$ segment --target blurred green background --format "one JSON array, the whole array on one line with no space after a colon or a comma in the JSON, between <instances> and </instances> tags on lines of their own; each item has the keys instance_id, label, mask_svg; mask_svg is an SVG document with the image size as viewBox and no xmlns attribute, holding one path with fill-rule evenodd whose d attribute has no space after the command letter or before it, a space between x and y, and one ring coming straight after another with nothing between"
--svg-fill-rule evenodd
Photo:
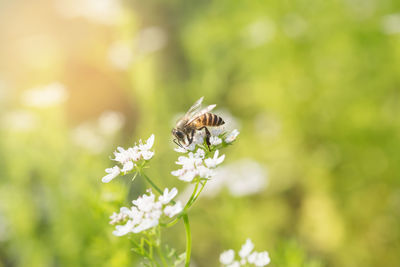
<instances>
[{"instance_id":1,"label":"blurred green background","mask_svg":"<svg viewBox=\"0 0 400 267\"><path fill-rule=\"evenodd\" d=\"M257 1L220 0L216 1L187 1L50 0L28 1L0 1L0 266L138 266L140 259L131 251L129 240L112 236L108 216L143 192L147 186L142 179L118 178L106 185L100 182L106 168L113 166L110 157L117 146L127 147L155 133L155 155L148 173L160 186L177 187L182 193L186 185L171 175L177 155L173 150L170 132L178 113L183 112L202 95L206 104L217 103L220 112L230 112L241 133L235 145L225 150L225 164L231 166L243 158L251 159L264 169L266 188L239 197L225 188L212 197L201 198L192 209L190 215L193 238L193 261L198 267L218 266L219 253L230 248L238 250L248 236L252 239L258 251L269 250L272 266L400 266L400 125L399 121L400 53L400 2L395 0ZM164 234L165 242L184 252L185 238L181 222ZM244 184L250 178L243 175Z\"/></svg>"}]
</instances>

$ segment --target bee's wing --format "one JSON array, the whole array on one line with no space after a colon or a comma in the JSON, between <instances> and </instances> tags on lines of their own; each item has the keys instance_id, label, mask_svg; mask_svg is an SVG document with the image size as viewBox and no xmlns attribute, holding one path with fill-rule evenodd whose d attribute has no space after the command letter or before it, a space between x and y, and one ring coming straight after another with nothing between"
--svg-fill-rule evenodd
<instances>
[{"instance_id":1,"label":"bee's wing","mask_svg":"<svg viewBox=\"0 0 400 267\"><path fill-rule=\"evenodd\" d=\"M186 113L185 116L185 117L189 118L193 116L198 110L199 109L204 98L205 97L202 97L194 103L189 109Z\"/></svg>"},{"instance_id":2,"label":"bee's wing","mask_svg":"<svg viewBox=\"0 0 400 267\"><path fill-rule=\"evenodd\" d=\"M209 112L216 107L216 104L212 104L214 105L210 105L206 107L195 113L191 116L186 124L188 124L192 122L200 116L208 112Z\"/></svg>"},{"instance_id":3,"label":"bee's wing","mask_svg":"<svg viewBox=\"0 0 400 267\"><path fill-rule=\"evenodd\" d=\"M186 125L188 121L192 119L198 112L201 107L202 102L204 98L205 97L202 97L196 101L189 109L184 116L177 121L177 124L182 124Z\"/></svg>"}]
</instances>

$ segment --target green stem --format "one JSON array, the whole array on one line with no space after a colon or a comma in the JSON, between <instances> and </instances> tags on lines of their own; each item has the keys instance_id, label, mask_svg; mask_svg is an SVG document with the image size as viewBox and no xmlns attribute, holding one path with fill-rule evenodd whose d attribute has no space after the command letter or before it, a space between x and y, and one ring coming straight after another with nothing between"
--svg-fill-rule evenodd
<instances>
[{"instance_id":1,"label":"green stem","mask_svg":"<svg viewBox=\"0 0 400 267\"><path fill-rule=\"evenodd\" d=\"M190 207L197 199L201 193L204 188L206 184L206 182L205 182L203 183L202 184L202 185L199 191L193 199L191 205L190 203Z\"/></svg>"},{"instance_id":2,"label":"green stem","mask_svg":"<svg viewBox=\"0 0 400 267\"><path fill-rule=\"evenodd\" d=\"M168 267L168 265L160 248L160 246L157 246L156 248L161 260L163 266Z\"/></svg>"},{"instance_id":3,"label":"green stem","mask_svg":"<svg viewBox=\"0 0 400 267\"><path fill-rule=\"evenodd\" d=\"M150 184L158 193L162 195L163 193L163 191L156 185L155 185L149 177L143 173L140 174L150 183Z\"/></svg>"},{"instance_id":4,"label":"green stem","mask_svg":"<svg viewBox=\"0 0 400 267\"><path fill-rule=\"evenodd\" d=\"M194 189L192 194L185 206L184 209L185 210L187 210L190 206L190 204L195 196L197 192L198 184L199 186L199 181L197 181L197 182Z\"/></svg>"},{"instance_id":5,"label":"green stem","mask_svg":"<svg viewBox=\"0 0 400 267\"><path fill-rule=\"evenodd\" d=\"M173 226L174 225L179 221L180 217L178 215L178 217L174 219L174 220L170 222L165 224L160 224L163 226L168 228Z\"/></svg>"},{"instance_id":6,"label":"green stem","mask_svg":"<svg viewBox=\"0 0 400 267\"><path fill-rule=\"evenodd\" d=\"M191 235L189 221L188 215L186 213L183 215L184 227L185 225L186 239L186 254L185 267L189 267L190 263L191 251Z\"/></svg>"},{"instance_id":7,"label":"green stem","mask_svg":"<svg viewBox=\"0 0 400 267\"><path fill-rule=\"evenodd\" d=\"M148 257L148 258L152 264L152 266L155 266L160 267L159 263L153 258L153 246L152 242L148 240L145 238L143 238L143 240L146 244L147 242L149 252L146 253Z\"/></svg>"},{"instance_id":8,"label":"green stem","mask_svg":"<svg viewBox=\"0 0 400 267\"><path fill-rule=\"evenodd\" d=\"M189 267L190 263L191 251L191 237L189 221L188 215L185 213L182 215L185 227L186 237L186 254L185 267ZM154 184L150 178L143 173L141 175L145 178L158 193L162 195L163 193L161 189ZM192 200L197 190L198 184L197 182L197 184L195 190L192 195L191 198ZM151 248L151 253L150 253L152 256L152 247L149 248ZM171 201L171 202L175 204L175 201Z\"/></svg>"}]
</instances>

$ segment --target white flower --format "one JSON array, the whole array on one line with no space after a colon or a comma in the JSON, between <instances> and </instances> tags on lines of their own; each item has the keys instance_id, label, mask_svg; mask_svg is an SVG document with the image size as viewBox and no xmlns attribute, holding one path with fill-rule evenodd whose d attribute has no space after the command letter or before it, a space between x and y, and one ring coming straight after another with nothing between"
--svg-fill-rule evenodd
<instances>
[{"instance_id":1,"label":"white flower","mask_svg":"<svg viewBox=\"0 0 400 267\"><path fill-rule=\"evenodd\" d=\"M151 149L154 143L154 142L155 137L153 133L148 139L145 144L142 144L142 142L140 139L139 144L139 150L142 151L146 151Z\"/></svg>"},{"instance_id":2,"label":"white flower","mask_svg":"<svg viewBox=\"0 0 400 267\"><path fill-rule=\"evenodd\" d=\"M244 244L239 252L239 256L242 258L246 258L251 252L254 248L254 245L250 239L247 239L245 244Z\"/></svg>"},{"instance_id":3,"label":"white flower","mask_svg":"<svg viewBox=\"0 0 400 267\"><path fill-rule=\"evenodd\" d=\"M220 137L215 136L211 136L209 142L210 140L210 144L214 146L218 145L222 143L222 139L218 138Z\"/></svg>"},{"instance_id":4,"label":"white flower","mask_svg":"<svg viewBox=\"0 0 400 267\"><path fill-rule=\"evenodd\" d=\"M136 152L132 149L125 150L125 149L121 147L117 147L117 151L114 152L114 154L115 158L113 160L118 162L123 165L124 164L132 159L133 153Z\"/></svg>"},{"instance_id":5,"label":"white flower","mask_svg":"<svg viewBox=\"0 0 400 267\"><path fill-rule=\"evenodd\" d=\"M205 151L204 150L199 148L194 155L195 159L196 158L204 159L205 155Z\"/></svg>"},{"instance_id":6,"label":"white flower","mask_svg":"<svg viewBox=\"0 0 400 267\"><path fill-rule=\"evenodd\" d=\"M192 151L196 148L196 144L201 144L202 142L202 141L200 142L198 138L194 138L194 139L193 143L192 143L184 148L188 150L188 151Z\"/></svg>"},{"instance_id":7,"label":"white flower","mask_svg":"<svg viewBox=\"0 0 400 267\"><path fill-rule=\"evenodd\" d=\"M194 179L197 174L195 170L191 170L179 169L180 170L172 171L171 174L175 176L176 176L181 180L186 182L190 182Z\"/></svg>"},{"instance_id":8,"label":"white flower","mask_svg":"<svg viewBox=\"0 0 400 267\"><path fill-rule=\"evenodd\" d=\"M127 234L133 230L134 224L132 220L128 220L126 224L124 225L117 225L116 228L116 230L112 233L116 236L122 236Z\"/></svg>"},{"instance_id":9,"label":"white flower","mask_svg":"<svg viewBox=\"0 0 400 267\"><path fill-rule=\"evenodd\" d=\"M132 201L133 205L130 209L126 207L122 207L119 214L113 213L110 217L110 223L113 224L123 223L124 221L128 221L123 225L117 225L116 229L113 233L114 235L119 236L125 235L129 233L138 233L154 227L158 225L160 219L164 214L169 217L172 217L181 212L183 208L181 202L178 201L174 206L164 206L167 204L175 197L178 192L176 188L170 190L165 188L163 195L159 197L157 202L154 194L148 189L148 193L143 195Z\"/></svg>"},{"instance_id":10,"label":"white flower","mask_svg":"<svg viewBox=\"0 0 400 267\"><path fill-rule=\"evenodd\" d=\"M102 178L102 182L104 183L108 183L109 182L120 174L120 170L118 166L115 166L111 168L107 168L105 171L109 174L107 175Z\"/></svg>"},{"instance_id":11,"label":"white flower","mask_svg":"<svg viewBox=\"0 0 400 267\"><path fill-rule=\"evenodd\" d=\"M176 215L180 213L183 209L182 205L180 201L177 201L175 205L171 206L171 205L165 207L164 210L164 214L171 218Z\"/></svg>"},{"instance_id":12,"label":"white flower","mask_svg":"<svg viewBox=\"0 0 400 267\"><path fill-rule=\"evenodd\" d=\"M189 152L188 157L182 156L178 157L178 161L175 164L182 165L184 169L192 169L201 164L202 162L202 158L200 157L201 153L196 152L196 154L194 154L191 152Z\"/></svg>"},{"instance_id":13,"label":"white flower","mask_svg":"<svg viewBox=\"0 0 400 267\"><path fill-rule=\"evenodd\" d=\"M149 195L144 194L136 200L133 200L132 203L137 206L140 211L146 212L150 212L155 204L155 195L151 192L150 191Z\"/></svg>"},{"instance_id":14,"label":"white flower","mask_svg":"<svg viewBox=\"0 0 400 267\"><path fill-rule=\"evenodd\" d=\"M158 222L158 218L147 218L143 220L138 226L134 227L131 231L134 233L138 233L149 229L154 227L158 225L159 221Z\"/></svg>"},{"instance_id":15,"label":"white flower","mask_svg":"<svg viewBox=\"0 0 400 267\"><path fill-rule=\"evenodd\" d=\"M202 178L206 178L208 179L214 176L215 174L215 172L211 169L208 168L204 166L199 166L198 165L196 174L198 175Z\"/></svg>"},{"instance_id":16,"label":"white flower","mask_svg":"<svg viewBox=\"0 0 400 267\"><path fill-rule=\"evenodd\" d=\"M125 150L125 149L121 147L117 147L117 149L114 153L115 158L111 159L117 162L122 165L122 169L119 169L116 165L113 169L112 175L108 175L103 178L103 182L109 182L114 178L119 175L116 168L121 172L126 173L133 170L137 162L141 160L148 160L152 158L155 152L150 151L154 143L154 135L153 133L144 145L140 139L138 147L136 145ZM112 170L110 169L105 170L109 173L111 173L106 170Z\"/></svg>"},{"instance_id":17,"label":"white flower","mask_svg":"<svg viewBox=\"0 0 400 267\"><path fill-rule=\"evenodd\" d=\"M219 257L220 263L221 263L226 265L232 263L234 259L234 250L230 249L231 250L224 251L224 252L220 254L220 259Z\"/></svg>"},{"instance_id":18,"label":"white flower","mask_svg":"<svg viewBox=\"0 0 400 267\"><path fill-rule=\"evenodd\" d=\"M236 129L235 129L225 137L225 141L226 143L230 143L234 141L239 134L239 131Z\"/></svg>"},{"instance_id":19,"label":"white flower","mask_svg":"<svg viewBox=\"0 0 400 267\"><path fill-rule=\"evenodd\" d=\"M220 261L224 267L250 266L249 264L253 264L255 266L260 267L268 265L270 262L269 254L266 251L262 252L255 252L257 251L251 252L254 248L254 244L252 243L250 239L247 239L244 245L242 245L240 252L239 250L240 261L234 259L235 253L232 249L221 253L220 257Z\"/></svg>"},{"instance_id":20,"label":"white flower","mask_svg":"<svg viewBox=\"0 0 400 267\"><path fill-rule=\"evenodd\" d=\"M170 192L168 188L166 188L163 193L163 195L159 196L159 200L162 204L166 204L168 203L177 195L178 191L176 188L172 188Z\"/></svg>"},{"instance_id":21,"label":"white flower","mask_svg":"<svg viewBox=\"0 0 400 267\"><path fill-rule=\"evenodd\" d=\"M188 182L191 182L197 175L201 178L205 178L210 179L214 174L212 169L224 161L225 155L218 157L219 153L217 149L214 155L214 158L205 158L205 151L199 148L195 153L189 152L187 157L183 156L178 157L177 165L182 165L182 168L171 172L172 175L177 176L181 180Z\"/></svg>"},{"instance_id":22,"label":"white flower","mask_svg":"<svg viewBox=\"0 0 400 267\"><path fill-rule=\"evenodd\" d=\"M216 166L220 164L224 161L225 155L223 155L220 157L218 157L219 153L219 152L217 149L216 151L213 158L209 158L205 159L205 163L207 167L211 168L215 168Z\"/></svg>"},{"instance_id":23,"label":"white flower","mask_svg":"<svg viewBox=\"0 0 400 267\"><path fill-rule=\"evenodd\" d=\"M133 169L135 164L131 161L129 161L123 164L123 169L122 167L121 172L127 173L128 172L132 170Z\"/></svg>"},{"instance_id":24,"label":"white flower","mask_svg":"<svg viewBox=\"0 0 400 267\"><path fill-rule=\"evenodd\" d=\"M264 251L265 252L254 252L250 255L249 255L248 259L249 263L253 263L255 266L259 267L268 265L270 262L270 260L268 252Z\"/></svg>"}]
</instances>

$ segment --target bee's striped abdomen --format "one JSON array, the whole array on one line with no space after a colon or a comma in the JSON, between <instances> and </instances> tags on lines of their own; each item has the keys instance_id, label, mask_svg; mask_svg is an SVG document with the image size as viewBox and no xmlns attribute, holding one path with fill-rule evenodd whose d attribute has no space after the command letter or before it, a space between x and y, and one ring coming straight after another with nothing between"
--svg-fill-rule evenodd
<instances>
[{"instance_id":1,"label":"bee's striped abdomen","mask_svg":"<svg viewBox=\"0 0 400 267\"><path fill-rule=\"evenodd\" d=\"M199 128L205 126L219 126L225 123L222 118L214 114L210 113L205 113L194 121L194 123L198 129Z\"/></svg>"}]
</instances>

